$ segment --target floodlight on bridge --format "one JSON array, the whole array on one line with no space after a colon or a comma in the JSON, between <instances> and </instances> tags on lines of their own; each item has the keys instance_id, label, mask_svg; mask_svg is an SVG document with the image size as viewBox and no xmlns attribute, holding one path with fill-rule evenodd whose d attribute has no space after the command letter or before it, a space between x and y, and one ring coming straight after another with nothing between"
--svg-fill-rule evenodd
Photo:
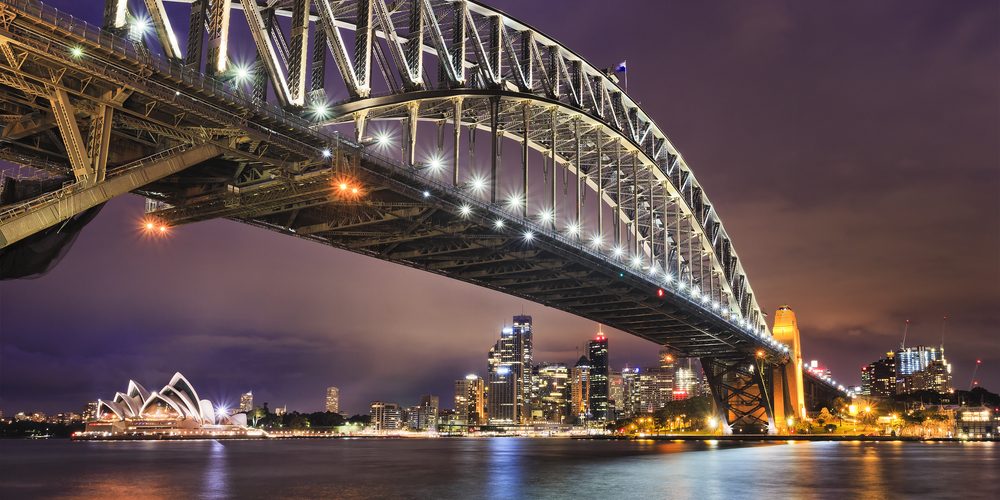
<instances>
[{"instance_id":1,"label":"floodlight on bridge","mask_svg":"<svg viewBox=\"0 0 1000 500\"><path fill-rule=\"evenodd\" d=\"M130 36L134 39L140 39L148 33L152 27L149 19L143 16L138 16L130 23L129 30Z\"/></svg>"},{"instance_id":2,"label":"floodlight on bridge","mask_svg":"<svg viewBox=\"0 0 1000 500\"><path fill-rule=\"evenodd\" d=\"M332 155L332 153L330 149L328 148L326 148L322 150L321 153L324 158L330 158Z\"/></svg>"},{"instance_id":3,"label":"floodlight on bridge","mask_svg":"<svg viewBox=\"0 0 1000 500\"><path fill-rule=\"evenodd\" d=\"M78 59L83 57L84 53L84 51L82 47L78 46L75 46L70 49L70 53L73 58Z\"/></svg>"},{"instance_id":4,"label":"floodlight on bridge","mask_svg":"<svg viewBox=\"0 0 1000 500\"><path fill-rule=\"evenodd\" d=\"M503 229L504 225L505 225L503 220L501 219L497 219L494 223L494 227L497 229Z\"/></svg>"},{"instance_id":5,"label":"floodlight on bridge","mask_svg":"<svg viewBox=\"0 0 1000 500\"><path fill-rule=\"evenodd\" d=\"M550 224L552 222L554 215L552 210L546 209L538 213L538 218L540 222L546 225Z\"/></svg>"},{"instance_id":6,"label":"floodlight on bridge","mask_svg":"<svg viewBox=\"0 0 1000 500\"><path fill-rule=\"evenodd\" d=\"M526 231L523 236L525 241L527 242L531 242L534 238L534 233L531 231Z\"/></svg>"},{"instance_id":7,"label":"floodlight on bridge","mask_svg":"<svg viewBox=\"0 0 1000 500\"><path fill-rule=\"evenodd\" d=\"M471 214L472 210L471 206L467 205L468 204L464 204L460 206L459 210L462 217L466 218Z\"/></svg>"},{"instance_id":8,"label":"floodlight on bridge","mask_svg":"<svg viewBox=\"0 0 1000 500\"><path fill-rule=\"evenodd\" d=\"M252 76L252 72L247 65L234 65L233 72L233 78L237 84L242 84L246 82Z\"/></svg>"}]
</instances>

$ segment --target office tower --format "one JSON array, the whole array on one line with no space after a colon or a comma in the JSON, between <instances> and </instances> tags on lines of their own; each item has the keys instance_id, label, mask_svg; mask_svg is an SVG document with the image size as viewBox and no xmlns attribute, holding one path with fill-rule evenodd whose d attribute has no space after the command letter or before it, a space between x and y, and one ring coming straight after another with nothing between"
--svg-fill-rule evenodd
<instances>
[{"instance_id":1,"label":"office tower","mask_svg":"<svg viewBox=\"0 0 1000 500\"><path fill-rule=\"evenodd\" d=\"M623 374L621 372L611 371L608 376L608 420L616 420L624 417L624 409L627 403L625 399L625 387Z\"/></svg>"},{"instance_id":2,"label":"office tower","mask_svg":"<svg viewBox=\"0 0 1000 500\"><path fill-rule=\"evenodd\" d=\"M531 388L532 336L531 316L515 316L513 326L502 329L500 338L489 352L488 373L488 415L490 424L519 424L528 422L530 415L529 407Z\"/></svg>"},{"instance_id":3,"label":"office tower","mask_svg":"<svg viewBox=\"0 0 1000 500\"><path fill-rule=\"evenodd\" d=\"M568 422L567 399L567 384L569 377L569 371L564 363L546 363L538 366L534 381L535 389L534 393L538 408L541 414L541 420L556 423L563 423Z\"/></svg>"},{"instance_id":4,"label":"office tower","mask_svg":"<svg viewBox=\"0 0 1000 500\"><path fill-rule=\"evenodd\" d=\"M439 397L430 395L424 395L417 406L410 407L406 416L407 425L411 430L424 431L435 431L437 427L437 420L439 405Z\"/></svg>"},{"instance_id":5,"label":"office tower","mask_svg":"<svg viewBox=\"0 0 1000 500\"><path fill-rule=\"evenodd\" d=\"M570 377L571 391L571 406L572 416L580 420L587 420L592 417L589 406L591 385L591 369L589 360L584 356L581 357L571 371Z\"/></svg>"},{"instance_id":6,"label":"office tower","mask_svg":"<svg viewBox=\"0 0 1000 500\"><path fill-rule=\"evenodd\" d=\"M483 379L477 375L471 374L464 378L455 382L455 403L456 420L465 425L480 425L486 423L485 399L485 383Z\"/></svg>"},{"instance_id":7,"label":"office tower","mask_svg":"<svg viewBox=\"0 0 1000 500\"><path fill-rule=\"evenodd\" d=\"M621 418L629 418L641 412L641 389L639 381L639 374L640 370L638 367L632 368L626 365L621 372L623 391L623 401L619 409Z\"/></svg>"},{"instance_id":8,"label":"office tower","mask_svg":"<svg viewBox=\"0 0 1000 500\"><path fill-rule=\"evenodd\" d=\"M699 391L700 377L693 365L693 360L689 358L680 363L676 371L673 394L673 400L682 400L696 395Z\"/></svg>"},{"instance_id":9,"label":"office tower","mask_svg":"<svg viewBox=\"0 0 1000 500\"><path fill-rule=\"evenodd\" d=\"M325 408L325 412L339 413L340 410L339 405L339 388L335 387L329 387L326 389Z\"/></svg>"},{"instance_id":10,"label":"office tower","mask_svg":"<svg viewBox=\"0 0 1000 500\"><path fill-rule=\"evenodd\" d=\"M82 416L84 420L92 420L97 418L98 406L98 401L91 401L86 404L84 408ZM0 420L4 419L1 412L0 414Z\"/></svg>"},{"instance_id":11,"label":"office tower","mask_svg":"<svg viewBox=\"0 0 1000 500\"><path fill-rule=\"evenodd\" d=\"M608 338L600 331L595 339L588 342L588 352L590 367L589 410L594 420L604 421L608 419L608 397L609 393L608 378L609 373L608 352Z\"/></svg>"},{"instance_id":12,"label":"office tower","mask_svg":"<svg viewBox=\"0 0 1000 500\"><path fill-rule=\"evenodd\" d=\"M887 352L885 358L872 362L866 367L862 369L862 382L863 380L862 392L873 397L886 398L890 398L896 394L897 382L895 352Z\"/></svg>"},{"instance_id":13,"label":"office tower","mask_svg":"<svg viewBox=\"0 0 1000 500\"><path fill-rule=\"evenodd\" d=\"M398 430L402 428L402 412L399 404L379 401L373 401L370 406L371 427L376 431Z\"/></svg>"},{"instance_id":14,"label":"office tower","mask_svg":"<svg viewBox=\"0 0 1000 500\"><path fill-rule=\"evenodd\" d=\"M240 399L239 412L249 412L253 410L253 395L251 390L241 395Z\"/></svg>"}]
</instances>

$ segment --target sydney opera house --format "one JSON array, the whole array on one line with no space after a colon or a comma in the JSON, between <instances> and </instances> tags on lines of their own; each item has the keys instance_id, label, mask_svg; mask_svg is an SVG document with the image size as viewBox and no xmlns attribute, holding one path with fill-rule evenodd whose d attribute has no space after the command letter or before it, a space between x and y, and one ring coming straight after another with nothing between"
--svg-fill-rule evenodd
<instances>
[{"instance_id":1,"label":"sydney opera house","mask_svg":"<svg viewBox=\"0 0 1000 500\"><path fill-rule=\"evenodd\" d=\"M98 436L121 435L138 435L194 436L222 434L246 434L247 416L241 413L232 415L225 409L216 407L208 399L200 399L195 388L180 372L174 374L169 383L158 391L149 391L135 381L129 381L126 392L118 392L111 401L98 400L97 418L87 423L85 435Z\"/></svg>"}]
</instances>

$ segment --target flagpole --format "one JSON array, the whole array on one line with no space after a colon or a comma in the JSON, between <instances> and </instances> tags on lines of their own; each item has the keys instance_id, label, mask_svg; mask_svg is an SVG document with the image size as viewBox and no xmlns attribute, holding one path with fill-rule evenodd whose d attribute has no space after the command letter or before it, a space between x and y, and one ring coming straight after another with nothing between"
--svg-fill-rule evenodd
<instances>
[{"instance_id":1,"label":"flagpole","mask_svg":"<svg viewBox=\"0 0 1000 500\"><path fill-rule=\"evenodd\" d=\"M625 68L624 75L623 81L624 79L624 85L626 93L627 93L627 59L625 59Z\"/></svg>"}]
</instances>

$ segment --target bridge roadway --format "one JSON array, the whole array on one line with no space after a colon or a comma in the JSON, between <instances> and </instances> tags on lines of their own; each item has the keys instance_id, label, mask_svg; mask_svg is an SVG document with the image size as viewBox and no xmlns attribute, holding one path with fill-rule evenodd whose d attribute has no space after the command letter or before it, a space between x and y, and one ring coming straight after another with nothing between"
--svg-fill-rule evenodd
<instances>
[{"instance_id":1,"label":"bridge roadway","mask_svg":"<svg viewBox=\"0 0 1000 500\"><path fill-rule=\"evenodd\" d=\"M356 97L330 108L354 123L358 134L350 139L320 127L299 108L271 105L259 92L259 77L252 93L159 54L119 31L98 28L36 2L0 0L0 89L5 125L0 138L0 158L76 181L22 204L0 207L0 248L5 252L33 242L66 221L116 196L132 191L162 203L154 215L160 223L176 225L214 218L226 218L497 290L593 320L671 348L679 356L702 358L723 417L733 428L774 429L777 418L767 393L775 367L786 366L789 349L772 338L717 217L693 179L679 167L680 156L663 152L666 142L621 136L624 124L613 126L593 112L584 114L554 97L539 98L524 90L477 84L451 92L472 105L459 115L462 125L480 129L485 121L492 137L521 134L524 193L528 193L528 148L551 154L551 207L556 207L556 165L561 163L576 180L576 229L568 231L528 213L527 200L509 205L496 200L496 183L484 187L466 177L459 183L458 139L460 126L455 125L454 181L443 180L439 170L414 161L417 121L441 120L441 106L455 106L445 91L411 90L420 99L416 109L397 95ZM363 139L366 118L405 119L412 133L403 142L403 161L389 159L380 145ZM581 229L582 189L594 188L600 220L613 205L615 250L608 243L588 239ZM585 121L592 136L582 152L580 125ZM484 118L474 103L477 99L495 107ZM667 163L667 169L636 164L650 158ZM497 141L493 142L493 169L497 172ZM633 111L628 128L640 125ZM530 131L547 134L548 142Z\"/></svg>"}]
</instances>

